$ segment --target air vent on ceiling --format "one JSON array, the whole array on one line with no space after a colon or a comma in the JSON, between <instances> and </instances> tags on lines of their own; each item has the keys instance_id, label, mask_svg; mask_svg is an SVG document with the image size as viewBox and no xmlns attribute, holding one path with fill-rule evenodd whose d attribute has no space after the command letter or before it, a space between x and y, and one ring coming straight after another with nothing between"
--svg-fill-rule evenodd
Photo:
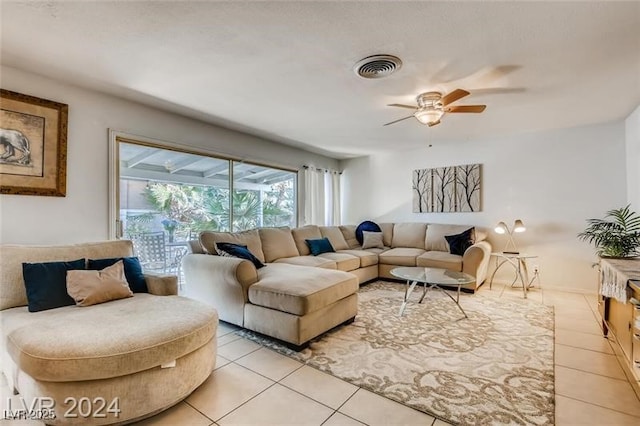
<instances>
[{"instance_id":1,"label":"air vent on ceiling","mask_svg":"<svg viewBox=\"0 0 640 426\"><path fill-rule=\"evenodd\" d=\"M398 58L391 55L375 55L364 58L354 65L354 72L361 77L369 79L383 78L390 75L397 70L401 68L403 62Z\"/></svg>"}]
</instances>

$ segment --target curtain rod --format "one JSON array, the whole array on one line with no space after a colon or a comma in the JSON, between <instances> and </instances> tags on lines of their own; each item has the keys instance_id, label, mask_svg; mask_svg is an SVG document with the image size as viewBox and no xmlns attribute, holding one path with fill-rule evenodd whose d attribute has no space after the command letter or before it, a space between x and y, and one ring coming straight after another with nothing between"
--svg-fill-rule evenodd
<instances>
[{"instance_id":1,"label":"curtain rod","mask_svg":"<svg viewBox=\"0 0 640 426\"><path fill-rule=\"evenodd\" d=\"M330 172L335 172L339 174L342 174L342 171L338 171L338 170L324 168L306 165L303 165L302 168L306 169L313 168L320 171L324 171L325 173Z\"/></svg>"}]
</instances>

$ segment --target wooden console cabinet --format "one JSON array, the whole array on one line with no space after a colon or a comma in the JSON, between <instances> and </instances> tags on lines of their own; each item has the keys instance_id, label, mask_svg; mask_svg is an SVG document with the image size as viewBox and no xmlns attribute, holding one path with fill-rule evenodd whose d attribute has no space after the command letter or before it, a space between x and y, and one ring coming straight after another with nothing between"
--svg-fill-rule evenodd
<instances>
[{"instance_id":1,"label":"wooden console cabinet","mask_svg":"<svg viewBox=\"0 0 640 426\"><path fill-rule=\"evenodd\" d=\"M615 299L601 296L599 300L599 310L603 320L603 332L606 337L610 332L615 339L613 346L636 393L640 399L640 260L635 259L629 260L619 260L601 259L601 269L605 261L607 267L612 268L626 281L626 286L629 297L627 303L622 303ZM602 273L599 280L602 287Z\"/></svg>"}]
</instances>

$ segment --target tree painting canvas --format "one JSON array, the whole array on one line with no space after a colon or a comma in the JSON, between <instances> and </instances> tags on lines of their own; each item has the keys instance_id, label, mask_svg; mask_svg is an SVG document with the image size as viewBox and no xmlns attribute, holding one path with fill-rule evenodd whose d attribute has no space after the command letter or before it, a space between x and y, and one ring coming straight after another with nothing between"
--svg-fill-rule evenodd
<instances>
[{"instance_id":1,"label":"tree painting canvas","mask_svg":"<svg viewBox=\"0 0 640 426\"><path fill-rule=\"evenodd\" d=\"M465 165L413 170L413 211L419 213L444 212L475 212L480 211L481 169L480 164Z\"/></svg>"},{"instance_id":2,"label":"tree painting canvas","mask_svg":"<svg viewBox=\"0 0 640 426\"><path fill-rule=\"evenodd\" d=\"M455 189L456 199L456 211L463 212L474 212L480 210L480 164L472 164L470 165L464 165L456 167Z\"/></svg>"},{"instance_id":3,"label":"tree painting canvas","mask_svg":"<svg viewBox=\"0 0 640 426\"><path fill-rule=\"evenodd\" d=\"M413 212L430 212L432 207L431 200L427 200L427 195L432 194L432 186L433 182L431 172L430 174L431 169L423 169L419 170L414 170L413 175Z\"/></svg>"},{"instance_id":4,"label":"tree painting canvas","mask_svg":"<svg viewBox=\"0 0 640 426\"><path fill-rule=\"evenodd\" d=\"M448 212L455 211L455 194L454 190L455 186L455 167L442 167L438 168L432 169L433 188L432 195L433 200L432 204L433 208L428 211L433 212Z\"/></svg>"}]
</instances>

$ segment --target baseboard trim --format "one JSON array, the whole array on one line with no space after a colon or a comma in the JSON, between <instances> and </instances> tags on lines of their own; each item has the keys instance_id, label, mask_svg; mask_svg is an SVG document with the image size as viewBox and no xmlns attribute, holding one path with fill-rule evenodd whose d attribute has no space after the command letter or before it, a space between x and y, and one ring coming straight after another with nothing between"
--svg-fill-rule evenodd
<instances>
[{"instance_id":1,"label":"baseboard trim","mask_svg":"<svg viewBox=\"0 0 640 426\"><path fill-rule=\"evenodd\" d=\"M534 284L534 288L542 288L543 292L545 290L561 291L565 292L592 295L596 295L598 294L596 289L592 290L582 289L584 288L570 287L564 286L548 285L543 282L540 286L536 281ZM510 286L513 281L511 280L506 280L494 279L491 287L501 286L505 285ZM482 284L488 286L488 282L486 281ZM514 288L518 288L515 285Z\"/></svg>"}]
</instances>

